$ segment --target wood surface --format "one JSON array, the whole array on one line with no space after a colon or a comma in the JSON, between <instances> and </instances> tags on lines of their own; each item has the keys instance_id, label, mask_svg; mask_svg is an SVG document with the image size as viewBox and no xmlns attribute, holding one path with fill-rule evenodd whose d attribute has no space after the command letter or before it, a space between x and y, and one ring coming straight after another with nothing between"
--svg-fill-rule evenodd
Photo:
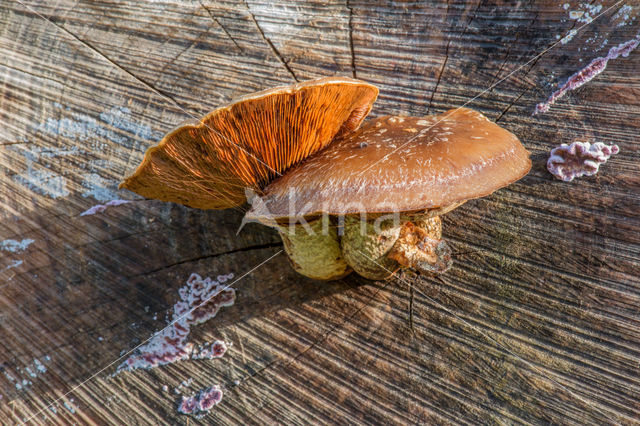
<instances>
[{"instance_id":1,"label":"wood surface","mask_svg":"<svg viewBox=\"0 0 640 426\"><path fill-rule=\"evenodd\" d=\"M27 247L0 251L0 424L308 424L632 424L640 422L640 136L640 49L610 62L602 75L557 102L547 114L532 116L533 108L575 72L640 31L640 5L634 0L591 2L604 15L587 25L569 18L569 11L586 9L577 2L540 1L326 2L254 1L8 0L0 3L0 240L16 240ZM534 166L526 178L483 199L471 201L444 217L444 235L456 252L454 268L438 278L404 276L385 282L372 282L352 276L334 283L315 282L295 274L282 253L260 265L283 248L275 231L252 223L236 235L244 210L202 211L137 197L116 187L139 163L145 150L176 126L240 96L277 85L328 75L348 75L379 85L381 93L371 115L439 113L462 104L478 110L516 134L532 154ZM189 361L112 376L120 357L163 327L180 289L192 272L211 277L231 272L238 276L236 305L222 309L215 319L193 328L190 338L195 344L220 338L234 344L222 359ZM566 183L555 179L544 167L550 148L578 139L618 144L621 150L596 175ZM176 388L191 378L184 395L217 383L224 387L223 401L201 420L178 414ZM79 216L86 209L116 198L139 200L95 215ZM557 41L573 29L580 29L566 45ZM408 321L410 304L413 311L413 332ZM37 359L47 372L34 371Z\"/></svg>"}]
</instances>

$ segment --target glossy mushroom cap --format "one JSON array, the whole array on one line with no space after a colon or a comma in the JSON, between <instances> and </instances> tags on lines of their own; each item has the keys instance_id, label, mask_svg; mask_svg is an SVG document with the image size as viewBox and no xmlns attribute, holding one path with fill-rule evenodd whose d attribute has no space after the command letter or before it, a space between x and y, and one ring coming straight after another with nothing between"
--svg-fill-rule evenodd
<instances>
[{"instance_id":1,"label":"glossy mushroom cap","mask_svg":"<svg viewBox=\"0 0 640 426\"><path fill-rule=\"evenodd\" d=\"M361 81L344 77L336 78L332 77L271 89L246 96L227 106L215 110L204 117L198 124L182 126L166 135L158 145L148 149L140 166L119 186L149 198L175 202L200 209L227 208L237 206L245 202L245 189L260 190L285 170L328 145L335 137L355 130L370 111L378 93L376 87Z\"/></svg>"},{"instance_id":2,"label":"glossy mushroom cap","mask_svg":"<svg viewBox=\"0 0 640 426\"><path fill-rule=\"evenodd\" d=\"M307 216L322 213L337 214L407 212L437 209L446 210L467 200L484 196L521 178L530 170L531 164L528 153L516 136L487 119L484 115L468 108L459 108L437 116L418 117L384 117L368 122L357 131L346 136L292 169L265 188L263 198L254 201L252 209L247 213L247 219L264 221Z\"/></svg>"}]
</instances>

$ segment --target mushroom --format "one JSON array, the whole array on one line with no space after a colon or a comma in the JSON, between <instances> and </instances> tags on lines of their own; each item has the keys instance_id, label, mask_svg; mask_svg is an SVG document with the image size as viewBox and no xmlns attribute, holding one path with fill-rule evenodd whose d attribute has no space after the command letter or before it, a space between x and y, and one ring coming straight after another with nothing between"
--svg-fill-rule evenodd
<instances>
[{"instance_id":1,"label":"mushroom","mask_svg":"<svg viewBox=\"0 0 640 426\"><path fill-rule=\"evenodd\" d=\"M484 196L524 176L531 166L528 154L516 137L473 110L459 107L440 116L418 117L384 117L370 122L357 131L379 93L376 87L355 79L334 77L320 79L268 90L244 97L205 116L199 123L180 127L166 135L158 145L149 149L137 170L120 185L144 196L203 209L237 207L246 201L247 194L256 193L245 219L262 222L277 229L296 271L313 278L327 280L340 278L354 270L365 277L375 279L386 278L402 267L433 273L445 272L451 264L450 250L441 238L441 215L470 199Z\"/></svg>"},{"instance_id":2,"label":"mushroom","mask_svg":"<svg viewBox=\"0 0 640 426\"><path fill-rule=\"evenodd\" d=\"M333 253L335 258L323 264L324 268L339 267L325 272L326 277L338 277L349 272L343 268L344 262L362 276L372 279L385 279L401 268L414 268L427 273L445 272L451 264L450 251L441 237L441 222L439 216L455 208L470 199L483 197L523 177L531 168L530 155L515 136L472 109L458 108L438 116L418 117L383 117L366 123L358 130L339 138L326 148L292 168L265 188L262 197L252 199L252 208L244 218L277 227L280 232L288 224L288 233L283 237L287 251L299 272L318 278L316 273L307 273L307 269L318 266L317 253ZM319 221L327 231L322 239L318 235ZM335 249L338 239L342 257Z\"/></svg>"},{"instance_id":3,"label":"mushroom","mask_svg":"<svg viewBox=\"0 0 640 426\"><path fill-rule=\"evenodd\" d=\"M146 197L174 202L201 209L219 209L239 206L246 201L245 190L259 191L285 170L328 145L336 137L356 130L371 109L378 93L377 87L361 81L344 77L329 77L263 91L243 97L206 115L199 123L182 126L167 134L156 146L149 148L137 170L120 184L120 188L126 188Z\"/></svg>"}]
</instances>

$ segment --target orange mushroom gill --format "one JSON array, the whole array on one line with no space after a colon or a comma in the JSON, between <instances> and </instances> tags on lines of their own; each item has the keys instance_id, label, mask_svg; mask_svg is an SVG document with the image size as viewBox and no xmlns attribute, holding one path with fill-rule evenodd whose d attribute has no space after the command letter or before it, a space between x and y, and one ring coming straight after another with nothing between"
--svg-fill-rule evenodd
<instances>
[{"instance_id":1,"label":"orange mushroom gill","mask_svg":"<svg viewBox=\"0 0 640 426\"><path fill-rule=\"evenodd\" d=\"M207 115L197 124L180 127L165 136L158 145L148 149L141 164L133 174L125 179L120 186L149 198L170 201L201 209L220 209L238 206L245 202L245 189L259 191L283 172L303 159L327 146L337 135L350 133L357 128L369 112L378 94L377 87L355 79L330 77L267 90L241 98L229 105L215 110Z\"/></svg>"}]
</instances>

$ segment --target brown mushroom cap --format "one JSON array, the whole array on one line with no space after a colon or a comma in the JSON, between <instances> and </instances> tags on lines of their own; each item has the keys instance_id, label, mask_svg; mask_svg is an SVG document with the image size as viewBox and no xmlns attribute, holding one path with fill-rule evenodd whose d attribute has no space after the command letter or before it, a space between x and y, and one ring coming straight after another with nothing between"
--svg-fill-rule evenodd
<instances>
[{"instance_id":1,"label":"brown mushroom cap","mask_svg":"<svg viewBox=\"0 0 640 426\"><path fill-rule=\"evenodd\" d=\"M485 196L521 178L530 170L531 164L528 153L516 136L487 119L484 115L468 108L459 108L437 116L419 117L383 117L366 123L357 131L339 140L292 169L265 188L263 197L256 201L246 217L251 220L280 219L306 216L323 213L339 214L407 212L446 208L469 199Z\"/></svg>"},{"instance_id":2,"label":"brown mushroom cap","mask_svg":"<svg viewBox=\"0 0 640 426\"><path fill-rule=\"evenodd\" d=\"M166 135L158 145L148 149L141 164L120 186L149 198L175 202L202 209L234 207L245 202L245 189L260 190L283 171L326 146L337 136L357 129L370 110L378 94L376 87L361 81L344 77L330 77L267 90L246 96L227 106L212 111L197 124L182 126Z\"/></svg>"}]
</instances>

